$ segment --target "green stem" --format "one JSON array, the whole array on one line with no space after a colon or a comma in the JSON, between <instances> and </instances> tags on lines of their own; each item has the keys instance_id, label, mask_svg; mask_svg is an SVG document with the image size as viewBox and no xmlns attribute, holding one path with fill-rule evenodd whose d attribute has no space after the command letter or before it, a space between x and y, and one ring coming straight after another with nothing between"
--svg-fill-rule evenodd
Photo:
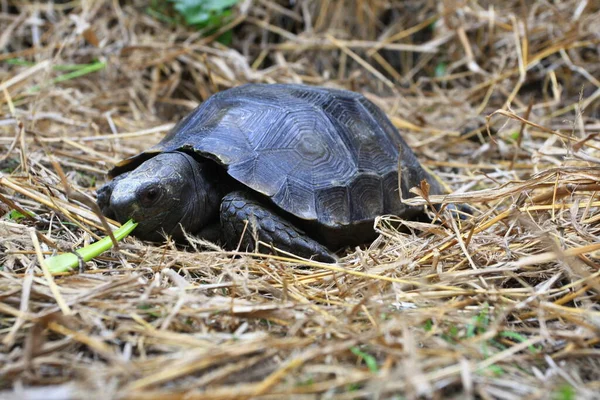
<instances>
[{"instance_id":1,"label":"green stem","mask_svg":"<svg viewBox=\"0 0 600 400\"><path fill-rule=\"evenodd\" d=\"M79 259L74 253L65 253L44 259L49 271L53 274L67 272L79 265ZM106 251L110 249L113 245L111 239L107 236L96 242L75 251L82 259L86 262ZM114 235L117 241L121 240L130 234L138 224L130 220L113 232Z\"/></svg>"}]
</instances>

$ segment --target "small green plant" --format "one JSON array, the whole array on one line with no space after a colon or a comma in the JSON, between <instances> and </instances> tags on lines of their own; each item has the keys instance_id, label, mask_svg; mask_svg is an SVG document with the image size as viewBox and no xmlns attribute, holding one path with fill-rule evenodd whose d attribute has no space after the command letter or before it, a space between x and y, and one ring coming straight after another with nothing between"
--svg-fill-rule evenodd
<instances>
[{"instance_id":1,"label":"small green plant","mask_svg":"<svg viewBox=\"0 0 600 400\"><path fill-rule=\"evenodd\" d=\"M454 344L458 342L459 336L459 329L456 325L452 325L448 328L447 332L442 334L441 337L446 341Z\"/></svg>"},{"instance_id":2,"label":"small green plant","mask_svg":"<svg viewBox=\"0 0 600 400\"><path fill-rule=\"evenodd\" d=\"M13 172L20 164L19 159L9 158L3 161L0 161L0 170L1 172L9 174Z\"/></svg>"},{"instance_id":3,"label":"small green plant","mask_svg":"<svg viewBox=\"0 0 600 400\"><path fill-rule=\"evenodd\" d=\"M509 338L515 340L519 342L524 342L528 339L526 337L516 332L510 331L503 331L498 334L502 337ZM531 345L529 346L528 347L529 351L534 354L539 352L542 350L541 347L538 347Z\"/></svg>"},{"instance_id":4,"label":"small green plant","mask_svg":"<svg viewBox=\"0 0 600 400\"><path fill-rule=\"evenodd\" d=\"M497 377L504 375L505 373L504 369L503 369L499 366L493 365L491 365L484 369L484 372L488 372Z\"/></svg>"},{"instance_id":5,"label":"small green plant","mask_svg":"<svg viewBox=\"0 0 600 400\"><path fill-rule=\"evenodd\" d=\"M477 315L472 318L472 323L467 326L467 330L466 337L469 338L484 333L487 329L489 325L490 321L489 314L489 307L487 303L485 303L483 309Z\"/></svg>"},{"instance_id":6,"label":"small green plant","mask_svg":"<svg viewBox=\"0 0 600 400\"><path fill-rule=\"evenodd\" d=\"M362 386L358 383L354 383L347 385L347 391L352 392L358 391L361 387Z\"/></svg>"},{"instance_id":7,"label":"small green plant","mask_svg":"<svg viewBox=\"0 0 600 400\"><path fill-rule=\"evenodd\" d=\"M367 353L356 346L353 347L349 349L355 355L361 358L362 358L370 371L373 373L377 373L378 372L378 368L377 361L375 357Z\"/></svg>"},{"instance_id":8,"label":"small green plant","mask_svg":"<svg viewBox=\"0 0 600 400\"><path fill-rule=\"evenodd\" d=\"M146 314L155 318L160 318L161 316L160 310L159 308L149 304L143 304L137 305L137 309L145 311Z\"/></svg>"},{"instance_id":9,"label":"small green plant","mask_svg":"<svg viewBox=\"0 0 600 400\"><path fill-rule=\"evenodd\" d=\"M188 25L195 26L202 28L221 25L223 19L231 15L231 8L239 2L239 0L169 0L173 5L174 9L183 17Z\"/></svg>"},{"instance_id":10,"label":"small green plant","mask_svg":"<svg viewBox=\"0 0 600 400\"><path fill-rule=\"evenodd\" d=\"M147 9L147 13L157 19L170 24L175 25L184 23L197 29L205 30L206 35L210 35L227 23L232 13L232 7L236 5L241 0L170 0L167 2L153 0ZM224 44L229 44L232 39L232 31L227 31L220 36L217 40Z\"/></svg>"},{"instance_id":11,"label":"small green plant","mask_svg":"<svg viewBox=\"0 0 600 400\"><path fill-rule=\"evenodd\" d=\"M574 388L570 385L568 384L563 384L557 391L553 393L552 398L554 400L572 400L576 399L576 392Z\"/></svg>"},{"instance_id":12,"label":"small green plant","mask_svg":"<svg viewBox=\"0 0 600 400\"><path fill-rule=\"evenodd\" d=\"M111 239L107 236L88 246L82 248L75 251L80 257L72 253L65 253L47 258L44 260L51 274L67 272L79 265L79 257L84 261L88 261L106 251L113 246ZM121 240L130 234L138 224L130 220L113 232L113 234L117 240Z\"/></svg>"},{"instance_id":13,"label":"small green plant","mask_svg":"<svg viewBox=\"0 0 600 400\"><path fill-rule=\"evenodd\" d=\"M522 134L518 131L513 131L508 137L515 142L518 142L521 135Z\"/></svg>"},{"instance_id":14,"label":"small green plant","mask_svg":"<svg viewBox=\"0 0 600 400\"><path fill-rule=\"evenodd\" d=\"M433 328L433 321L430 319L428 319L423 325L423 329L428 332L430 332Z\"/></svg>"},{"instance_id":15,"label":"small green plant","mask_svg":"<svg viewBox=\"0 0 600 400\"><path fill-rule=\"evenodd\" d=\"M103 62L96 61L96 62L89 64L60 65L53 69L57 71L69 71L52 79L44 84L49 86L54 84L67 81L89 74L99 71L105 68L107 64ZM29 90L30 94L39 91L42 87L39 85L33 85Z\"/></svg>"},{"instance_id":16,"label":"small green plant","mask_svg":"<svg viewBox=\"0 0 600 400\"><path fill-rule=\"evenodd\" d=\"M437 64L435 68L435 77L437 77L437 78L445 76L447 71L447 65L445 62L441 62Z\"/></svg>"},{"instance_id":17,"label":"small green plant","mask_svg":"<svg viewBox=\"0 0 600 400\"><path fill-rule=\"evenodd\" d=\"M296 383L296 386L299 387L306 386L310 386L314 384L314 378L312 377L308 377Z\"/></svg>"},{"instance_id":18,"label":"small green plant","mask_svg":"<svg viewBox=\"0 0 600 400\"><path fill-rule=\"evenodd\" d=\"M26 215L17 210L11 210L8 214L8 218L11 220L16 222L20 222L22 219L26 218ZM29 215L34 216L34 214L28 211Z\"/></svg>"}]
</instances>

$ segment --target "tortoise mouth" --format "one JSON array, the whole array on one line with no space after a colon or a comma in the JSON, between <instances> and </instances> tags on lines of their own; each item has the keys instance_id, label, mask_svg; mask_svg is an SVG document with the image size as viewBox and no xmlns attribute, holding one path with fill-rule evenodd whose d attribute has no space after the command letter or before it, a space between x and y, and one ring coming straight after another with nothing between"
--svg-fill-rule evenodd
<instances>
[{"instance_id":1,"label":"tortoise mouth","mask_svg":"<svg viewBox=\"0 0 600 400\"><path fill-rule=\"evenodd\" d=\"M139 222L133 217L134 222L138 222L138 226L134 232L134 235L140 239L153 242L163 242L165 238L173 234L173 232L167 232L164 228L160 223L156 224L153 220L142 220ZM162 220L166 216L167 212L156 214L155 219ZM119 221L123 223L130 218L125 218L125 221Z\"/></svg>"},{"instance_id":2,"label":"tortoise mouth","mask_svg":"<svg viewBox=\"0 0 600 400\"><path fill-rule=\"evenodd\" d=\"M130 172L116 178L110 187L112 191L108 197L106 192L102 197L109 198L108 202L103 199L105 214L113 214L117 220L123 223L131 218L139 224L133 235L145 240L162 241L168 235L179 241L184 237L183 231L194 233L204 226L218 214L218 205L220 201L219 191L212 181L214 180L212 164L199 161L200 156L193 157L186 152L173 151L175 152L163 152L150 158ZM144 157L151 156L145 153Z\"/></svg>"},{"instance_id":3,"label":"tortoise mouth","mask_svg":"<svg viewBox=\"0 0 600 400\"><path fill-rule=\"evenodd\" d=\"M156 198L151 205L147 206L142 199L141 201L138 193L142 190L128 190L117 187L113 192L110 199L110 204L109 208L111 212L120 223L126 223L130 218L139 224L137 231L141 232L145 229L141 229L144 225L148 225L150 221L159 220L170 211L168 210L161 210Z\"/></svg>"}]
</instances>

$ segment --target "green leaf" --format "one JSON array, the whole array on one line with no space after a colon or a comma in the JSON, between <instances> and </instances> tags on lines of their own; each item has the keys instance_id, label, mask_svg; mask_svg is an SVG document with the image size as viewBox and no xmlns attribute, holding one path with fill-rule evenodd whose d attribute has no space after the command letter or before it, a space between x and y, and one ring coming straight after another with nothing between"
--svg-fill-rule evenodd
<instances>
[{"instance_id":1,"label":"green leaf","mask_svg":"<svg viewBox=\"0 0 600 400\"><path fill-rule=\"evenodd\" d=\"M424 323L423 328L424 330L428 332L432 330L433 326L433 321L430 319L429 319Z\"/></svg>"},{"instance_id":2,"label":"green leaf","mask_svg":"<svg viewBox=\"0 0 600 400\"><path fill-rule=\"evenodd\" d=\"M519 342L524 342L528 339L526 337L516 332L510 331L503 331L498 334L502 337L510 338ZM538 348L532 345L531 345L529 346L528 347L529 351L533 353L537 353L541 351L541 348Z\"/></svg>"},{"instance_id":3,"label":"green leaf","mask_svg":"<svg viewBox=\"0 0 600 400\"><path fill-rule=\"evenodd\" d=\"M69 72L52 79L49 84L53 84L61 82L66 81L92 73L100 70L106 67L106 63L102 62L98 62L91 64L85 64L80 67ZM29 89L29 92L35 92L41 89L39 85L35 85ZM74 67L71 65L67 67Z\"/></svg>"},{"instance_id":4,"label":"green leaf","mask_svg":"<svg viewBox=\"0 0 600 400\"><path fill-rule=\"evenodd\" d=\"M557 392L553 393L552 399L555 400L572 400L576 399L576 391L571 385L565 384L561 386Z\"/></svg>"},{"instance_id":5,"label":"green leaf","mask_svg":"<svg viewBox=\"0 0 600 400\"><path fill-rule=\"evenodd\" d=\"M515 131L513 132L508 136L513 140L516 141L518 141L520 136L520 132L519 131Z\"/></svg>"},{"instance_id":6,"label":"green leaf","mask_svg":"<svg viewBox=\"0 0 600 400\"><path fill-rule=\"evenodd\" d=\"M447 64L443 62L441 62L437 64L435 68L435 77L442 77L446 75L447 68Z\"/></svg>"},{"instance_id":7,"label":"green leaf","mask_svg":"<svg viewBox=\"0 0 600 400\"><path fill-rule=\"evenodd\" d=\"M348 385L347 384L347 389L349 392L353 392L358 391L361 387L362 386L358 383L353 383Z\"/></svg>"},{"instance_id":8,"label":"green leaf","mask_svg":"<svg viewBox=\"0 0 600 400\"><path fill-rule=\"evenodd\" d=\"M11 210L8 215L8 218L13 221L18 222L27 217L26 216L26 215L17 210Z\"/></svg>"},{"instance_id":9,"label":"green leaf","mask_svg":"<svg viewBox=\"0 0 600 400\"><path fill-rule=\"evenodd\" d=\"M31 66L35 64L36 63L32 62L17 58L12 58L4 61L6 63L10 65L27 66Z\"/></svg>"},{"instance_id":10,"label":"green leaf","mask_svg":"<svg viewBox=\"0 0 600 400\"><path fill-rule=\"evenodd\" d=\"M211 17L210 13L204 10L195 10L194 12L190 12L184 15L182 11L181 11L185 18L187 24L192 25L199 25L203 24L208 23Z\"/></svg>"},{"instance_id":11,"label":"green leaf","mask_svg":"<svg viewBox=\"0 0 600 400\"><path fill-rule=\"evenodd\" d=\"M359 349L359 348L355 346L351 348L350 347L350 351L357 356L363 359L368 368L372 373L376 373L378 372L378 368L377 361L373 356Z\"/></svg>"},{"instance_id":12,"label":"green leaf","mask_svg":"<svg viewBox=\"0 0 600 400\"><path fill-rule=\"evenodd\" d=\"M173 3L173 7L178 13L182 15L185 21L189 25L193 25L201 27L215 27L221 24L224 17L230 15L229 9L241 0L168 0Z\"/></svg>"},{"instance_id":13,"label":"green leaf","mask_svg":"<svg viewBox=\"0 0 600 400\"><path fill-rule=\"evenodd\" d=\"M494 365L490 365L484 370L490 372L494 375L497 376L501 376L506 373L505 372L501 367Z\"/></svg>"},{"instance_id":14,"label":"green leaf","mask_svg":"<svg viewBox=\"0 0 600 400\"><path fill-rule=\"evenodd\" d=\"M98 61L93 63L81 64L58 64L52 65L52 69L56 71L73 71L85 69L90 68L96 68ZM17 58L9 59L3 61L9 65L28 66L33 66L37 63Z\"/></svg>"},{"instance_id":15,"label":"green leaf","mask_svg":"<svg viewBox=\"0 0 600 400\"><path fill-rule=\"evenodd\" d=\"M456 338L458 336L459 330L457 326L453 325L452 325L449 330L449 334L452 338Z\"/></svg>"},{"instance_id":16,"label":"green leaf","mask_svg":"<svg viewBox=\"0 0 600 400\"><path fill-rule=\"evenodd\" d=\"M475 316L472 319L473 322L467 326L467 330L466 337L470 338L478 334L484 333L489 325L489 307L487 303L484 303L481 311Z\"/></svg>"},{"instance_id":17,"label":"green leaf","mask_svg":"<svg viewBox=\"0 0 600 400\"><path fill-rule=\"evenodd\" d=\"M299 387L306 386L310 386L314 384L314 379L313 377L309 377L304 380L302 380L296 383L296 386Z\"/></svg>"},{"instance_id":18,"label":"green leaf","mask_svg":"<svg viewBox=\"0 0 600 400\"><path fill-rule=\"evenodd\" d=\"M64 253L59 255L51 257L45 259L45 262L50 272L54 274L56 273L67 272L79 265L79 259L75 254L69 253ZM107 236L98 241L75 251L86 262L106 251L112 247L112 240ZM121 240L131 233L138 224L130 220L113 232L114 235L117 240Z\"/></svg>"},{"instance_id":19,"label":"green leaf","mask_svg":"<svg viewBox=\"0 0 600 400\"><path fill-rule=\"evenodd\" d=\"M19 160L13 158L10 158L0 161L0 171L9 174L13 172L20 164Z\"/></svg>"}]
</instances>

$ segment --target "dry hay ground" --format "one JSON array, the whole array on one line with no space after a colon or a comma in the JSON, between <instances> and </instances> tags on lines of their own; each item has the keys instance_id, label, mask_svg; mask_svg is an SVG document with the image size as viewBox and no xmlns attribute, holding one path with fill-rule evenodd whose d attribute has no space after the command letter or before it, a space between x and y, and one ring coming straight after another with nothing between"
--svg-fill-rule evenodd
<instances>
[{"instance_id":1,"label":"dry hay ground","mask_svg":"<svg viewBox=\"0 0 600 400\"><path fill-rule=\"evenodd\" d=\"M600 122L600 3L596 0L479 2L475 1L311 0L293 2L265 0L241 1L220 33L212 34L164 21L143 1L94 1L44 2L4 0L0 2L0 163L0 398L62 398L209 399L220 398L444 398L595 398L600 390L599 232ZM296 82L348 88L364 93L386 111L429 169L436 172L454 195L414 202L464 202L476 209L473 218L455 221L443 212L434 224L403 222L408 232L391 229L393 216L376 221L382 236L368 247L350 249L339 265L331 266L285 258L230 254L206 243L196 243L201 251L126 239L120 251L107 252L78 271L52 277L43 272L41 256L77 248L105 235L84 197L92 197L111 164L156 142L181 117L214 92L247 82ZM227 47L215 40L218 34L233 30L233 40ZM63 169L71 192L68 197L56 164Z\"/></svg>"}]
</instances>

